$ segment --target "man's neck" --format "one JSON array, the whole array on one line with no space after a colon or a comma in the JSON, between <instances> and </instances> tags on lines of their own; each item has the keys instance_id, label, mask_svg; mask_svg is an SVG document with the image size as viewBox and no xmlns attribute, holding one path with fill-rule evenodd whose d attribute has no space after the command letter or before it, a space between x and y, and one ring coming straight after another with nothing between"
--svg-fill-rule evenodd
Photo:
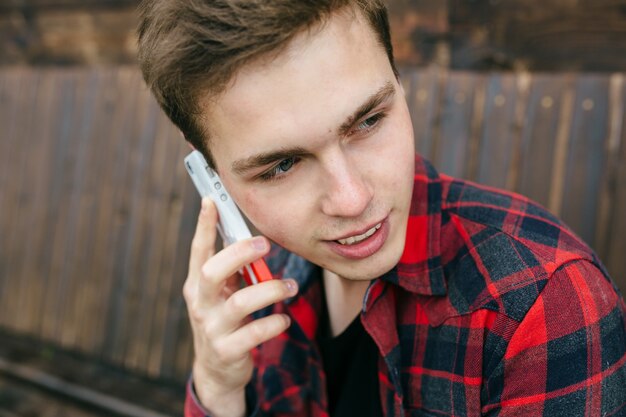
<instances>
[{"instance_id":1,"label":"man's neck","mask_svg":"<svg viewBox=\"0 0 626 417\"><path fill-rule=\"evenodd\" d=\"M324 286L332 337L334 337L343 332L359 313L361 310L363 299L370 282L369 280L363 281L349 280L341 277L325 269L323 271Z\"/></svg>"}]
</instances>

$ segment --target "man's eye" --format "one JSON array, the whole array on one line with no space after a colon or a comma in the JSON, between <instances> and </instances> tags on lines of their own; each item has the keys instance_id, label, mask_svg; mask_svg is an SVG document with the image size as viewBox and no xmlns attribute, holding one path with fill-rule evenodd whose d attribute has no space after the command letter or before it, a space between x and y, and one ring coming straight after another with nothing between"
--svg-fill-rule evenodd
<instances>
[{"instance_id":1,"label":"man's eye","mask_svg":"<svg viewBox=\"0 0 626 417\"><path fill-rule=\"evenodd\" d=\"M276 178L284 174L288 171L299 161L299 157L291 157L282 160L276 165L268 171L260 175L261 180L271 180Z\"/></svg>"},{"instance_id":2,"label":"man's eye","mask_svg":"<svg viewBox=\"0 0 626 417\"><path fill-rule=\"evenodd\" d=\"M358 125L356 129L356 132L360 132L367 131L375 127L386 115L386 114L382 113L378 113L364 120L360 123Z\"/></svg>"}]
</instances>

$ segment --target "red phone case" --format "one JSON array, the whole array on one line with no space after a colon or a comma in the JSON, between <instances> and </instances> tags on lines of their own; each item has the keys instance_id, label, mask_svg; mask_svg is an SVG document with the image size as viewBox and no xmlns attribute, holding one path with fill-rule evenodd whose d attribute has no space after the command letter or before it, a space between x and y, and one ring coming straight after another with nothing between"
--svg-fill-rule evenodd
<instances>
[{"instance_id":1,"label":"red phone case","mask_svg":"<svg viewBox=\"0 0 626 417\"><path fill-rule=\"evenodd\" d=\"M251 263L249 266L257 278L258 283L267 281L273 279L273 277L265 261L261 258ZM243 268L243 275L247 285L253 285L254 283L248 272L247 268Z\"/></svg>"}]
</instances>

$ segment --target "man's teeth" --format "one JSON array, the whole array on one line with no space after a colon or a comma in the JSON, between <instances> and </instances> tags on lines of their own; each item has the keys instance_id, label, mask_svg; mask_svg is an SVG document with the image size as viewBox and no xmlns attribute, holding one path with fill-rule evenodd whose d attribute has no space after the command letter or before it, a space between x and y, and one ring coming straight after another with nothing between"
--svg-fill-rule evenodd
<instances>
[{"instance_id":1,"label":"man's teeth","mask_svg":"<svg viewBox=\"0 0 626 417\"><path fill-rule=\"evenodd\" d=\"M375 233L380 228L382 224L380 223L379 223L364 233L360 235L349 237L345 239L339 239L338 242L343 245L350 245L361 241L369 237Z\"/></svg>"}]
</instances>

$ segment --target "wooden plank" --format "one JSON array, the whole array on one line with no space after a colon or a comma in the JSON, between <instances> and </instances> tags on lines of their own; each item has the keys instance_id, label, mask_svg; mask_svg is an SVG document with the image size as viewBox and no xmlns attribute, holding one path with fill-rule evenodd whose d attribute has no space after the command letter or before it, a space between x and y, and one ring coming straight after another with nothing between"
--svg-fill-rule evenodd
<instances>
[{"instance_id":1,"label":"wooden plank","mask_svg":"<svg viewBox=\"0 0 626 417\"><path fill-rule=\"evenodd\" d=\"M72 219L69 212L72 189L71 179L76 162L75 154L79 141L75 132L75 127L82 114L80 99L76 92L80 81L77 77L77 73L65 70L58 73L57 80L59 91L58 105L61 111L55 130L55 147L50 156L53 162L49 178L49 195L45 234L48 238L49 246L43 261L43 268L49 278L46 284L46 296L43 308L44 314L40 333L45 340L60 342L61 330L64 326L64 319L63 310L67 299L66 288L71 277L67 276L65 270L65 262L70 236L69 232Z\"/></svg>"},{"instance_id":2,"label":"wooden plank","mask_svg":"<svg viewBox=\"0 0 626 417\"><path fill-rule=\"evenodd\" d=\"M89 274L88 268L85 262L85 248L88 252L89 241L85 232L89 227L88 201L85 199L84 186L86 179L90 174L89 155L91 145L89 138L93 122L97 112L97 76L95 72L81 71L76 74L78 80L76 92L77 98L77 104L81 110L80 117L75 120L72 133L75 149L71 156L75 158L75 164L68 182L69 194L67 213L70 220L68 224L65 258L64 256L61 288L65 299L62 309L62 327L59 334L61 346L73 348L77 346L81 323L84 319L78 311L82 294L84 274Z\"/></svg>"},{"instance_id":3,"label":"wooden plank","mask_svg":"<svg viewBox=\"0 0 626 417\"><path fill-rule=\"evenodd\" d=\"M9 291L10 270L12 259L9 252L10 241L9 236L14 219L12 210L14 198L10 191L13 190L13 182L14 156L18 142L16 133L16 121L19 108L20 93L17 87L21 82L21 74L14 70L0 70L0 106L3 110L0 114L0 155L0 230L4 231L0 235L0 325L9 325L10 319L5 309L7 300L10 296Z\"/></svg>"},{"instance_id":4,"label":"wooden plank","mask_svg":"<svg viewBox=\"0 0 626 417\"><path fill-rule=\"evenodd\" d=\"M573 122L567 158L562 209L562 219L571 227L589 244L593 246L595 235L594 231L598 212L598 204L602 181L608 175L605 171L606 163L606 148L608 133L608 89L609 85L607 77L596 75L586 75L578 78L576 82L576 96L574 104Z\"/></svg>"},{"instance_id":5,"label":"wooden plank","mask_svg":"<svg viewBox=\"0 0 626 417\"><path fill-rule=\"evenodd\" d=\"M147 351L145 367L150 375L159 375L162 361L166 326L166 317L169 310L169 300L171 296L174 280L180 281L184 276L184 271L174 271L175 266L172 254L177 250L176 242L178 240L182 210L182 201L178 189L188 180L186 171L183 167L181 162L190 149L182 141L177 130L165 116L161 115L160 119L164 125L163 129L164 137L160 139L167 145L166 152L165 166L162 173L170 179L163 189L164 196L160 199L165 202L159 223L163 229L159 238L162 243L159 261L154 275L158 277L153 303L152 322L150 337L146 342ZM180 297L181 293L177 292L176 296Z\"/></svg>"},{"instance_id":6,"label":"wooden plank","mask_svg":"<svg viewBox=\"0 0 626 417\"><path fill-rule=\"evenodd\" d=\"M36 274L36 279L41 281L42 293L38 301L39 320L37 333L40 338L44 336L44 324L46 320L46 306L48 302L50 283L54 278L49 273L52 249L51 245L52 235L57 218L51 211L57 209L52 195L57 190L53 184L58 184L58 178L57 161L51 156L56 154L57 148L62 145L59 140L64 109L61 101L63 97L61 79L62 71L46 71L41 77L52 79L52 92L47 104L51 108L48 122L42 122L42 135L44 142L48 144L48 149L42 155L46 162L38 167L40 177L43 187L41 194L42 201L36 204L40 209L40 224L37 228L40 240L33 245L38 246L38 253L34 258L37 262L35 270L29 273Z\"/></svg>"},{"instance_id":7,"label":"wooden plank","mask_svg":"<svg viewBox=\"0 0 626 417\"><path fill-rule=\"evenodd\" d=\"M13 142L8 139L12 136L10 133L13 123L15 111L15 99L12 93L11 84L15 82L16 73L13 71L2 70L0 73L0 107L3 111L0 112L0 125L2 128L0 131L0 138L4 139L0 141L0 166L0 190L4 190L8 185L9 176L10 172L6 171L8 155L12 148ZM3 205L5 201L3 193L0 193L0 222L5 218L1 216L4 212Z\"/></svg>"},{"instance_id":8,"label":"wooden plank","mask_svg":"<svg viewBox=\"0 0 626 417\"><path fill-rule=\"evenodd\" d=\"M19 145L24 143L23 138L28 138L30 130L36 122L30 109L37 93L38 75L30 71L24 71L17 79L13 87L16 94L16 109L14 125L9 129L13 136L8 138L14 145L9 156L7 171L10 176L5 192L6 206L6 214L2 214L11 222L5 235L4 252L9 262L4 272L8 278L4 290L4 301L0 317L4 325L15 330L26 331L24 318L20 316L21 308L20 304L25 290L25 283L21 282L18 276L21 264L29 261L25 256L24 238L28 232L28 220L21 211L28 197L28 170L27 155L28 147Z\"/></svg>"},{"instance_id":9,"label":"wooden plank","mask_svg":"<svg viewBox=\"0 0 626 417\"><path fill-rule=\"evenodd\" d=\"M93 236L95 240L93 258L94 280L98 281L97 292L101 298L96 304L91 321L83 326L92 326L95 331L91 335L91 351L95 356L106 357L107 330L109 307L116 302L114 289L119 279L114 272L116 261L115 255L117 241L125 226L124 209L120 205L121 195L126 192L128 182L125 174L127 165L126 160L127 150L129 145L128 126L134 118L133 110L137 99L137 74L135 70L125 67L116 69L110 73L110 83L101 96L106 103L102 111L101 116L106 127L103 131L100 140L104 140L107 145L104 152L100 154L102 165L99 171L101 181L99 182Z\"/></svg>"},{"instance_id":10,"label":"wooden plank","mask_svg":"<svg viewBox=\"0 0 626 417\"><path fill-rule=\"evenodd\" d=\"M40 79L37 88L37 97L31 105L30 112L36 119L29 136L25 136L21 139L27 142L28 157L26 165L27 171L24 180L29 198L21 209L21 214L28 222L27 231L23 236L23 241L26 261L19 265L20 270L15 277L23 283L24 292L19 296L21 309L20 319L18 327L30 334L40 335L41 323L45 293L46 282L49 278L42 268L43 253L47 250L48 240L45 234L46 228L46 212L48 205L48 186L51 161L50 156L56 143L53 134L53 126L58 117L58 107L55 99L58 95L58 91L54 72L42 72L38 71L35 73Z\"/></svg>"},{"instance_id":11,"label":"wooden plank","mask_svg":"<svg viewBox=\"0 0 626 417\"><path fill-rule=\"evenodd\" d=\"M623 255L626 253L626 216L623 214L626 213L626 127L622 124L619 146L619 159L617 167L616 179L614 183L615 188L614 193L613 208L611 212L610 221L611 225L609 239L610 243L607 249L607 256L604 260L610 273L620 288L623 294L626 294L626 256ZM621 90L621 102L626 104L626 83L623 82ZM622 123L626 122L626 107L624 105L622 115Z\"/></svg>"},{"instance_id":12,"label":"wooden plank","mask_svg":"<svg viewBox=\"0 0 626 417\"><path fill-rule=\"evenodd\" d=\"M13 227L17 230L14 244L17 248L14 271L10 276L17 281L16 291L13 295L16 304L14 325L17 330L29 334L32 330L32 306L29 300L29 295L34 291L32 278L23 275L25 264L33 262L32 255L29 251L29 239L40 231L31 229L32 202L35 192L33 178L37 176L37 170L31 160L33 156L29 147L18 147L18 165L13 172L16 176L16 181L19 185L18 202L18 210ZM38 112L42 110L37 104L41 96L46 91L41 89L44 80L37 71L30 74L30 81L33 85L35 90L33 95L29 97L29 109L18 116L22 125L18 137L36 147L41 144L36 131Z\"/></svg>"},{"instance_id":13,"label":"wooden plank","mask_svg":"<svg viewBox=\"0 0 626 417\"><path fill-rule=\"evenodd\" d=\"M523 133L526 122L530 93L530 87L533 79L532 75L526 72L519 72L516 78L516 98L514 119L512 128L514 131L512 156L510 160L511 164L507 176L505 188L514 192L520 181L521 176Z\"/></svg>"},{"instance_id":14,"label":"wooden plank","mask_svg":"<svg viewBox=\"0 0 626 417\"><path fill-rule=\"evenodd\" d=\"M88 144L84 156L84 165L85 175L77 185L76 192L78 196L77 236L76 253L80 255L76 261L71 274L80 284L76 289L73 316L76 320L76 338L74 346L81 351L92 352L95 347L95 334L102 331L102 326L95 326L95 322L106 284L108 278L102 275L102 270L94 268L98 258L111 259L96 251L97 240L104 237L93 232L102 206L109 203L100 200L103 184L111 180L102 174L109 161L107 155L116 139L110 137L110 117L112 102L109 92L114 86L111 69L85 70L93 94L84 105L91 107L90 118L83 127L82 140ZM89 320L80 319L89 316Z\"/></svg>"},{"instance_id":15,"label":"wooden plank","mask_svg":"<svg viewBox=\"0 0 626 417\"><path fill-rule=\"evenodd\" d=\"M443 90L442 88L441 76L438 70L431 68L432 69L413 71L408 74L411 80L410 89L407 98L412 121L413 125L416 151L428 159L433 157L435 135L433 133L434 125L436 124L440 105L440 96Z\"/></svg>"},{"instance_id":16,"label":"wooden plank","mask_svg":"<svg viewBox=\"0 0 626 417\"><path fill-rule=\"evenodd\" d=\"M474 109L474 100L478 91L484 89L484 79L472 74L460 72L450 77L446 87L443 109L440 118L440 136L433 162L440 171L449 175L460 177L467 176L468 163L471 157L469 153L469 146L472 129L472 121Z\"/></svg>"},{"instance_id":17,"label":"wooden plank","mask_svg":"<svg viewBox=\"0 0 626 417\"><path fill-rule=\"evenodd\" d=\"M157 113L156 109L152 105L151 97L146 94L141 94L137 103L135 116L137 121L132 127L130 138L135 138L130 151L129 169L127 180L129 184L127 202L129 218L124 239L120 246L121 253L118 252L120 267L119 271L122 275L121 287L123 290L120 294L122 298L115 319L114 345L111 354L114 361L118 363L125 363L127 358L133 358L127 353L134 348L135 340L132 323L138 319L138 304L141 294L144 279L138 267L142 248L146 243L146 237L144 233L146 226L144 215L147 205L145 197L147 182L147 178L152 152L156 126L155 122Z\"/></svg>"},{"instance_id":18,"label":"wooden plank","mask_svg":"<svg viewBox=\"0 0 626 417\"><path fill-rule=\"evenodd\" d=\"M106 234L98 233L97 228L100 213L109 203L102 198L110 180L105 174L105 170L110 164L110 154L116 139L110 136L111 116L113 102L111 93L115 86L111 69L101 69L96 72L92 71L92 80L94 84L96 103L94 103L93 119L83 140L90 144L86 157L86 165L88 171L78 191L80 195L80 215L77 221L81 223L80 231L82 244L80 246L81 260L77 262L73 274L76 278L88 270L88 275L83 281L77 292L74 314L89 317L89 320L79 320L75 346L82 351L92 353L97 352L98 335L102 333L103 327L100 323L101 304L106 301L107 277L99 267L103 260L110 259L97 249L106 238Z\"/></svg>"},{"instance_id":19,"label":"wooden plank","mask_svg":"<svg viewBox=\"0 0 626 417\"><path fill-rule=\"evenodd\" d=\"M3 280L2 293L3 301L0 305L0 323L10 329L16 316L10 312L14 311L12 305L15 295L16 280L11 278L15 276L14 269L14 241L17 206L17 186L15 179L16 162L19 149L17 140L20 131L17 115L22 113L24 105L21 103L26 100L24 92L20 91L26 74L20 73L7 74L7 92L6 99L9 105L6 114L11 116L6 121L6 129L0 129L2 140L6 145L6 153L0 156L3 160L1 165L3 181L3 188L0 197L2 201L2 219L4 224L0 238L2 242L0 256L4 257L2 264Z\"/></svg>"},{"instance_id":20,"label":"wooden plank","mask_svg":"<svg viewBox=\"0 0 626 417\"><path fill-rule=\"evenodd\" d=\"M550 186L550 194L548 202L548 208L554 213L561 214L565 183L565 174L567 154L571 139L571 131L573 124L572 120L574 114L575 94L574 87L568 88L563 91L562 98L562 102L559 119L559 124L555 140L554 155L552 165L552 176Z\"/></svg>"},{"instance_id":21,"label":"wooden plank","mask_svg":"<svg viewBox=\"0 0 626 417\"><path fill-rule=\"evenodd\" d=\"M151 346L159 348L151 350L149 358L148 369L150 374L162 375L163 365L167 362L166 358L166 349L169 338L168 332L169 317L172 312L172 300L178 300L182 299L182 284L187 274L187 268L181 270L180 268L176 269L177 265L174 258L170 256L163 259L161 285L159 291L160 296L155 314L155 317L157 325L152 335ZM166 248L171 253L176 250L180 250L180 246L175 244L180 240L181 229L180 231L181 217L183 212L182 201L180 197L174 197L171 201L168 210L170 214L168 219L167 242L168 244ZM169 377L173 377L172 373ZM180 179L185 178L181 176Z\"/></svg>"},{"instance_id":22,"label":"wooden plank","mask_svg":"<svg viewBox=\"0 0 626 417\"><path fill-rule=\"evenodd\" d=\"M437 78L438 82L438 91L437 100L434 109L435 121L432 128L429 152L423 154L430 162L434 163L441 147L442 137L442 125L441 120L446 104L446 91L450 76L449 72L446 70L441 70Z\"/></svg>"},{"instance_id":23,"label":"wooden plank","mask_svg":"<svg viewBox=\"0 0 626 417\"><path fill-rule=\"evenodd\" d=\"M489 77L486 94L484 126L483 135L481 142L478 170L476 180L483 184L503 188L507 186L507 180L514 156L514 151L519 130L515 127L516 107L518 97L517 76L510 74L495 74Z\"/></svg>"},{"instance_id":24,"label":"wooden plank","mask_svg":"<svg viewBox=\"0 0 626 417\"><path fill-rule=\"evenodd\" d=\"M164 215L166 193L173 185L173 176L171 170L174 163L169 156L171 156L168 139L173 139L170 134L171 122L167 121L154 100L149 101L154 108L156 131L152 141L153 152L147 177L144 200L147 204L147 208L144 212L146 242L141 247L137 269L143 277L142 287L137 300L138 317L134 324L133 338L134 342L125 359L127 365L143 370L147 369L150 350L155 347L150 345L153 329L157 324L154 320L160 280L162 279L160 270L164 254L163 250L164 246L163 226L167 221Z\"/></svg>"},{"instance_id":25,"label":"wooden plank","mask_svg":"<svg viewBox=\"0 0 626 417\"><path fill-rule=\"evenodd\" d=\"M480 75L478 86L475 88L472 108L472 112L468 143L467 148L467 164L463 177L470 180L476 180L479 162L479 150L481 146L481 142L483 135L486 92L486 76Z\"/></svg>"},{"instance_id":26,"label":"wooden plank","mask_svg":"<svg viewBox=\"0 0 626 417\"><path fill-rule=\"evenodd\" d=\"M193 341L185 302L182 296L182 287L188 271L188 265L191 241L195 228L200 207L200 198L192 184L187 180L182 188L183 213L181 217L181 230L178 241L178 249L175 259L175 270L179 272L178 278L174 283L170 297L170 308L168 313L166 329L166 338L164 346L164 356L161 371L163 375L171 375L178 380L185 380L190 372L193 355Z\"/></svg>"},{"instance_id":27,"label":"wooden plank","mask_svg":"<svg viewBox=\"0 0 626 417\"><path fill-rule=\"evenodd\" d=\"M154 288L149 288L153 279L144 261L152 255L155 240L150 236L150 223L154 218L154 210L150 196L150 190L152 186L151 170L155 163L155 153L157 146L155 140L158 131L157 118L160 114L151 97L145 93L146 118L141 133L141 151L145 160L141 174L143 178L133 198L131 215L133 219L133 237L129 244L131 256L127 273L131 279L129 283L129 296L127 300L127 312L133 319L127 327L124 364L131 369L140 369L145 357L142 357L144 338L149 338L149 330L140 327L150 321L151 312L141 308L148 292L153 293Z\"/></svg>"},{"instance_id":28,"label":"wooden plank","mask_svg":"<svg viewBox=\"0 0 626 417\"><path fill-rule=\"evenodd\" d=\"M550 180L555 173L553 169L556 144L559 128L559 123L563 106L563 97L568 88L570 81L561 75L553 75L537 74L531 81L526 120L523 128L520 155L520 169L519 182L515 189L519 192L542 204L547 206L550 200L551 188Z\"/></svg>"},{"instance_id":29,"label":"wooden plank","mask_svg":"<svg viewBox=\"0 0 626 417\"><path fill-rule=\"evenodd\" d=\"M115 363L121 363L119 358L123 358L123 341L120 331L120 324L125 320L125 296L127 289L127 277L125 273L125 267L131 220L130 213L130 197L134 192L133 183L137 181L133 167L137 152L139 132L138 123L140 123L136 110L139 106L141 95L139 90L136 86L142 82L139 73L128 74L129 79L128 89L123 93L124 99L120 107L116 109L116 113L121 117L121 123L114 126L113 134L117 134L125 139L116 149L116 155L113 172L113 197L111 204L114 214L113 231L109 245L112 260L109 272L111 280L111 289L106 314L106 328L102 350L103 359Z\"/></svg>"},{"instance_id":30,"label":"wooden plank","mask_svg":"<svg viewBox=\"0 0 626 417\"><path fill-rule=\"evenodd\" d=\"M611 242L611 234L613 230L612 219L616 195L616 185L619 168L621 137L625 122L623 116L626 103L623 91L625 80L625 74L613 74L609 80L609 106L607 114L608 120L607 132L606 161L606 175L603 179L598 202L598 213L595 231L594 247L601 259L608 259Z\"/></svg>"},{"instance_id":31,"label":"wooden plank","mask_svg":"<svg viewBox=\"0 0 626 417\"><path fill-rule=\"evenodd\" d=\"M182 213L180 217L179 232L173 259L174 267L173 281L168 303L168 312L166 318L161 368L161 375L178 379L185 380L191 368L191 357L192 353L190 349L192 345L190 326L188 319L186 307L182 294L182 287L187 275L191 243L200 207L200 197L190 181L181 179L179 183L179 193L182 204Z\"/></svg>"},{"instance_id":32,"label":"wooden plank","mask_svg":"<svg viewBox=\"0 0 626 417\"><path fill-rule=\"evenodd\" d=\"M175 375L178 380L184 380L189 377L194 355L194 351L192 333L190 327L182 327L182 330L179 334L180 338L176 356L175 367L176 371ZM184 314L184 322L189 323L188 317Z\"/></svg>"}]
</instances>

